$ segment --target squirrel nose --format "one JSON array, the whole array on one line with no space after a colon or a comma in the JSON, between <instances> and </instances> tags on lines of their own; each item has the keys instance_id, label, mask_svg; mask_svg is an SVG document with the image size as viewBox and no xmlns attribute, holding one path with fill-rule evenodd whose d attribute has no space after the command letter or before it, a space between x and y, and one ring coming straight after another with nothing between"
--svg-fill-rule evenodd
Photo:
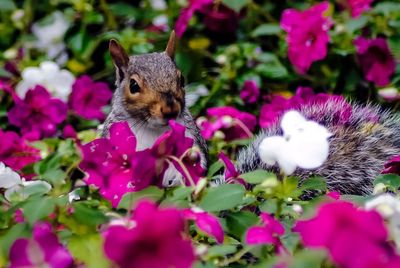
<instances>
[{"instance_id":1,"label":"squirrel nose","mask_svg":"<svg viewBox=\"0 0 400 268\"><path fill-rule=\"evenodd\" d=\"M175 119L178 115L178 110L171 108L167 109L163 108L161 108L161 113L164 119L170 120L171 119Z\"/></svg>"}]
</instances>

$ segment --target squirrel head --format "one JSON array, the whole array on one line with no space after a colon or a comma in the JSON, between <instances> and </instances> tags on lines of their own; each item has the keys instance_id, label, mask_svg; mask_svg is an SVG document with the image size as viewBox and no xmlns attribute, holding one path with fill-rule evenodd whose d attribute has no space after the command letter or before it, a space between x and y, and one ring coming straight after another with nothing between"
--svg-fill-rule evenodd
<instances>
[{"instance_id":1,"label":"squirrel head","mask_svg":"<svg viewBox=\"0 0 400 268\"><path fill-rule=\"evenodd\" d=\"M175 32L172 31L165 51L160 53L153 53L133 56L129 56L120 44L114 40L110 40L109 49L112 58L116 69L116 82L117 88L113 105L121 105L132 117L140 122L154 127L167 125L169 120L177 118L184 109L185 103L184 78L174 62L174 56L176 39Z\"/></svg>"}]
</instances>

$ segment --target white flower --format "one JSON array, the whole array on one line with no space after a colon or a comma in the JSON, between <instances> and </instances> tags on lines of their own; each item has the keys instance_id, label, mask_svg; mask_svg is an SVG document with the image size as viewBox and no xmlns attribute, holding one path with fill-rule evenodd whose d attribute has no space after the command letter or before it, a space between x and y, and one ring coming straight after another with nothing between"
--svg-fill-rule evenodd
<instances>
[{"instance_id":1,"label":"white flower","mask_svg":"<svg viewBox=\"0 0 400 268\"><path fill-rule=\"evenodd\" d=\"M156 10L165 10L167 7L166 1L164 0L150 0L150 4L153 9Z\"/></svg>"},{"instance_id":2,"label":"white flower","mask_svg":"<svg viewBox=\"0 0 400 268\"><path fill-rule=\"evenodd\" d=\"M366 202L365 207L368 210L375 210L382 215L383 218L389 222L389 230L396 244L398 249L400 249L400 200L392 195L386 193L378 196L373 199Z\"/></svg>"},{"instance_id":3,"label":"white flower","mask_svg":"<svg viewBox=\"0 0 400 268\"><path fill-rule=\"evenodd\" d=\"M65 44L63 41L64 36L69 27L69 23L68 22L60 11L56 11L50 15L50 18L46 18L44 22L42 21L34 23L32 27L32 31L36 38L37 38L37 42L35 43L35 47L42 51L46 51L47 55L50 59L54 59L58 57L64 57L64 55L61 55L65 48ZM50 19L50 23L43 25L43 23L49 21Z\"/></svg>"},{"instance_id":4,"label":"white flower","mask_svg":"<svg viewBox=\"0 0 400 268\"><path fill-rule=\"evenodd\" d=\"M42 193L46 193L50 191L51 186L48 182L38 180L34 181L25 181L25 179L21 178L20 175L8 167L5 166L4 163L0 162L0 188L6 188L4 195L7 200L11 200L13 195L17 194L24 199L30 195L35 194L39 192Z\"/></svg>"},{"instance_id":5,"label":"white flower","mask_svg":"<svg viewBox=\"0 0 400 268\"><path fill-rule=\"evenodd\" d=\"M392 101L399 100L400 98L400 92L396 89L398 88L390 87L389 88L385 88L381 89L378 91L378 95L387 101Z\"/></svg>"},{"instance_id":6,"label":"white flower","mask_svg":"<svg viewBox=\"0 0 400 268\"><path fill-rule=\"evenodd\" d=\"M155 17L152 22L153 25L158 27L162 27L165 30L169 29L168 28L168 17L165 15L160 15L156 17Z\"/></svg>"},{"instance_id":7,"label":"white flower","mask_svg":"<svg viewBox=\"0 0 400 268\"><path fill-rule=\"evenodd\" d=\"M60 70L59 66L55 63L51 61L46 61L41 63L39 67L28 67L23 70L22 75L22 79L16 87L16 93L22 98L24 98L27 91L37 85L41 85L45 87L53 96L61 99L67 101L72 89L72 86L75 80L75 78L72 73L66 70Z\"/></svg>"},{"instance_id":8,"label":"white flower","mask_svg":"<svg viewBox=\"0 0 400 268\"><path fill-rule=\"evenodd\" d=\"M188 107L190 107L194 105L200 97L209 95L209 91L204 85L200 84L201 85L192 86L188 86L186 89L187 93L186 94L185 101Z\"/></svg>"},{"instance_id":9,"label":"white flower","mask_svg":"<svg viewBox=\"0 0 400 268\"><path fill-rule=\"evenodd\" d=\"M289 175L293 173L297 167L308 169L313 169L321 166L328 156L329 152L329 144L328 139L332 134L323 126L313 121L307 121L298 111L287 111L284 115L281 121L281 127L283 131L283 136L273 136L265 138L261 143L259 149L260 159L269 165L273 165L277 162L283 172L287 175Z\"/></svg>"}]
</instances>

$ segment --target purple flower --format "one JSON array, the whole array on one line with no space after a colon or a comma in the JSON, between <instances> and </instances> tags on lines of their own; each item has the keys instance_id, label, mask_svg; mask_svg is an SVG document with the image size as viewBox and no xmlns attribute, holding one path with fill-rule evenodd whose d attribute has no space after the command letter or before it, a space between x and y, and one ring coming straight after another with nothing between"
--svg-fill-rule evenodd
<instances>
[{"instance_id":1,"label":"purple flower","mask_svg":"<svg viewBox=\"0 0 400 268\"><path fill-rule=\"evenodd\" d=\"M327 54L327 46L330 40L328 32L332 24L330 19L323 14L329 9L329 2L322 2L304 11L300 11L292 9L288 9L284 11L281 20L280 25L288 34L286 40L288 44L288 56L292 64L294 64L296 71L302 74L306 72L314 61L321 60L325 58Z\"/></svg>"},{"instance_id":2,"label":"purple flower","mask_svg":"<svg viewBox=\"0 0 400 268\"><path fill-rule=\"evenodd\" d=\"M216 107L207 109L207 114L210 120L206 120L200 123L201 133L205 139L209 139L213 138L217 131L221 131L223 134L226 141L237 139L248 138L252 137L252 132L255 128L257 123L256 117L251 114L244 112L239 112L236 108L228 106L222 107Z\"/></svg>"},{"instance_id":3,"label":"purple flower","mask_svg":"<svg viewBox=\"0 0 400 268\"><path fill-rule=\"evenodd\" d=\"M6 165L15 170L19 170L29 164L35 163L37 161L41 159L39 152L39 150L29 146L24 139L20 138L17 133L10 131L4 131L0 128L0 162L4 162Z\"/></svg>"},{"instance_id":4,"label":"purple flower","mask_svg":"<svg viewBox=\"0 0 400 268\"><path fill-rule=\"evenodd\" d=\"M64 246L59 241L56 235L52 232L50 223L39 222L34 225L32 238L28 239L24 238L17 239L11 247L9 257L11 264L10 268L25 267L49 267L56 268L71 267L73 260L70 254Z\"/></svg>"},{"instance_id":5,"label":"purple flower","mask_svg":"<svg viewBox=\"0 0 400 268\"><path fill-rule=\"evenodd\" d=\"M332 114L333 112L332 118L335 118L338 124L346 124L352 114L352 106L348 103L346 101L343 96L337 95L331 95L323 93L314 94L312 89L308 87L299 87L297 90L295 95L287 99L279 95L273 95L269 103L263 105L260 112L259 123L262 128L268 128L278 123L279 119L285 111L292 110L298 110L303 107L318 105L322 105L328 102L334 103L335 107L330 107ZM318 109L307 119L320 122L325 115L323 113L323 109Z\"/></svg>"},{"instance_id":6,"label":"purple flower","mask_svg":"<svg viewBox=\"0 0 400 268\"><path fill-rule=\"evenodd\" d=\"M166 132L158 138L151 149L153 155L157 160L157 166L162 168L162 175L168 166L168 162L172 162L176 169L182 174L186 181L186 184L196 183L203 174L204 170L201 166L201 162L200 151L193 148L194 142L193 138L186 137L186 127L172 120L169 123L171 130Z\"/></svg>"},{"instance_id":7,"label":"purple flower","mask_svg":"<svg viewBox=\"0 0 400 268\"><path fill-rule=\"evenodd\" d=\"M343 267L355 268L362 267L395 267L400 264L400 257L396 255L392 246L387 242L388 234L382 217L375 211L367 211L357 208L351 203L343 201L336 201L338 202L324 204L319 207L317 215L308 220L298 221L293 229L295 232L299 232L305 246L313 248L327 248L332 259L338 266Z\"/></svg>"},{"instance_id":8,"label":"purple flower","mask_svg":"<svg viewBox=\"0 0 400 268\"><path fill-rule=\"evenodd\" d=\"M380 173L385 174L391 173L400 175L400 155L392 157L384 166L384 170Z\"/></svg>"},{"instance_id":9,"label":"purple flower","mask_svg":"<svg viewBox=\"0 0 400 268\"><path fill-rule=\"evenodd\" d=\"M8 113L9 123L21 128L21 132L25 135L44 137L49 137L55 134L57 130L57 125L61 123L66 119L67 113L67 105L59 99L52 98L47 90L41 86L36 86L35 88L28 91L24 100L20 99L15 99L15 105Z\"/></svg>"},{"instance_id":10,"label":"purple flower","mask_svg":"<svg viewBox=\"0 0 400 268\"><path fill-rule=\"evenodd\" d=\"M214 5L211 0L211 3L200 6L200 12L204 15L203 22L207 28L211 31L219 33L230 33L235 32L239 24L239 14L222 3Z\"/></svg>"},{"instance_id":11,"label":"purple flower","mask_svg":"<svg viewBox=\"0 0 400 268\"><path fill-rule=\"evenodd\" d=\"M191 267L195 259L194 250L190 240L184 239L185 227L185 221L183 215L179 210L172 208L168 208L160 209L154 204L147 201L141 201L137 206L131 219L131 224L127 226L119 225L110 226L104 233L104 250L107 257L113 261L120 267L142 267L163 268L167 267L184 268Z\"/></svg>"},{"instance_id":12,"label":"purple flower","mask_svg":"<svg viewBox=\"0 0 400 268\"><path fill-rule=\"evenodd\" d=\"M256 103L260 95L260 90L257 85L257 83L253 80L246 80L240 93L240 97L245 103L250 104Z\"/></svg>"},{"instance_id":13,"label":"purple flower","mask_svg":"<svg viewBox=\"0 0 400 268\"><path fill-rule=\"evenodd\" d=\"M186 30L189 22L192 17L196 11L200 10L204 5L210 4L214 1L212 0L190 0L189 3L188 7L186 7L182 9L178 18L175 25L175 30L178 37L182 37L183 34Z\"/></svg>"},{"instance_id":14,"label":"purple flower","mask_svg":"<svg viewBox=\"0 0 400 268\"><path fill-rule=\"evenodd\" d=\"M93 119L104 120L105 115L102 109L109 102L112 97L112 92L106 83L99 82L95 82L88 76L84 75L76 80L72 87L72 92L70 96L69 103L70 107L79 115L86 119Z\"/></svg>"},{"instance_id":15,"label":"purple flower","mask_svg":"<svg viewBox=\"0 0 400 268\"><path fill-rule=\"evenodd\" d=\"M369 81L373 82L379 86L384 86L390 83L390 79L391 75L395 72L396 64L395 60L392 55L388 46L386 39L380 37L373 39L366 39L363 37L359 37L354 41L357 51L357 58L365 77Z\"/></svg>"},{"instance_id":16,"label":"purple flower","mask_svg":"<svg viewBox=\"0 0 400 268\"><path fill-rule=\"evenodd\" d=\"M83 160L79 166L89 175L86 180L87 184L97 186L100 190L100 194L105 198L111 201L114 207L117 206L122 196L127 192L134 191L138 191L148 186L155 175L155 161L148 150L140 152L136 152L136 139L127 122L119 122L113 124L110 129L110 138L100 138L82 146Z\"/></svg>"},{"instance_id":17,"label":"purple flower","mask_svg":"<svg viewBox=\"0 0 400 268\"><path fill-rule=\"evenodd\" d=\"M360 16L362 13L371 9L370 4L375 0L342 0L338 2L341 4L351 12L351 16L354 18Z\"/></svg>"},{"instance_id":18,"label":"purple flower","mask_svg":"<svg viewBox=\"0 0 400 268\"><path fill-rule=\"evenodd\" d=\"M266 213L261 212L260 217L264 226L256 226L250 227L247 231L245 240L247 244L251 245L268 244L272 244L276 246L278 250L282 250L283 246L278 236L282 236L284 234L285 230L282 224L273 217Z\"/></svg>"},{"instance_id":19,"label":"purple flower","mask_svg":"<svg viewBox=\"0 0 400 268\"><path fill-rule=\"evenodd\" d=\"M190 220L194 220L194 221L199 229L209 235L215 238L218 243L223 243L224 237L224 232L222 227L217 217L205 211L195 208L191 208L193 209L187 209L183 210L184 218Z\"/></svg>"}]
</instances>

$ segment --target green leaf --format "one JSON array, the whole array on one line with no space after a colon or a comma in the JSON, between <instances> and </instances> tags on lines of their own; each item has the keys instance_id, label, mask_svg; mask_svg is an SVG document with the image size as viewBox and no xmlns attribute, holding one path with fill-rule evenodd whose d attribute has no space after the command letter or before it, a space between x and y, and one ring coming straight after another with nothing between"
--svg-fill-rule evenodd
<instances>
[{"instance_id":1,"label":"green leaf","mask_svg":"<svg viewBox=\"0 0 400 268\"><path fill-rule=\"evenodd\" d=\"M242 174L241 173L240 178L244 179L247 182L253 184L257 184L261 183L266 180L271 178L276 178L276 176L274 173L266 171L266 170L259 169L248 173Z\"/></svg>"},{"instance_id":2,"label":"green leaf","mask_svg":"<svg viewBox=\"0 0 400 268\"><path fill-rule=\"evenodd\" d=\"M68 244L68 248L75 259L82 261L85 265L85 267L93 267L105 268L110 267L110 263L104 255L103 250L103 242L102 237L98 234L87 234L89 235L74 236L69 240Z\"/></svg>"},{"instance_id":3,"label":"green leaf","mask_svg":"<svg viewBox=\"0 0 400 268\"><path fill-rule=\"evenodd\" d=\"M252 31L250 35L253 37L269 35L275 35L281 32L281 29L279 25L277 24L267 23L269 24L262 24Z\"/></svg>"},{"instance_id":4,"label":"green leaf","mask_svg":"<svg viewBox=\"0 0 400 268\"><path fill-rule=\"evenodd\" d=\"M16 9L16 5L15 5L14 1L10 0L1 0L0 3L0 11L12 11Z\"/></svg>"},{"instance_id":5,"label":"green leaf","mask_svg":"<svg viewBox=\"0 0 400 268\"><path fill-rule=\"evenodd\" d=\"M368 17L364 16L360 16L360 17L356 19L352 19L348 21L345 25L345 28L351 33L362 28L366 25L367 25L368 21Z\"/></svg>"},{"instance_id":6,"label":"green leaf","mask_svg":"<svg viewBox=\"0 0 400 268\"><path fill-rule=\"evenodd\" d=\"M400 185L400 176L399 176L395 174L382 174L384 175L379 175L374 181L374 186L378 184L378 183L382 183L383 184L392 190L396 191L399 189Z\"/></svg>"},{"instance_id":7,"label":"green leaf","mask_svg":"<svg viewBox=\"0 0 400 268\"><path fill-rule=\"evenodd\" d=\"M275 199L266 199L259 207L259 209L264 212L267 212L271 214L275 214L277 211L278 205L278 201Z\"/></svg>"},{"instance_id":8,"label":"green leaf","mask_svg":"<svg viewBox=\"0 0 400 268\"><path fill-rule=\"evenodd\" d=\"M28 202L23 205L23 213L28 223L32 224L38 220L46 217L53 212L55 206L54 201L53 199L49 198L44 198L42 197L38 199L28 200Z\"/></svg>"},{"instance_id":9,"label":"green leaf","mask_svg":"<svg viewBox=\"0 0 400 268\"><path fill-rule=\"evenodd\" d=\"M218 211L230 209L242 203L245 192L244 186L237 184L226 184L216 187L210 188L206 193L199 204L200 207L207 211Z\"/></svg>"},{"instance_id":10,"label":"green leaf","mask_svg":"<svg viewBox=\"0 0 400 268\"><path fill-rule=\"evenodd\" d=\"M326 181L324 178L320 177L311 177L302 182L301 186L298 188L302 191L309 190L315 190L326 191L327 188Z\"/></svg>"},{"instance_id":11,"label":"green leaf","mask_svg":"<svg viewBox=\"0 0 400 268\"><path fill-rule=\"evenodd\" d=\"M12 226L12 227L1 234L0 239L0 246L1 250L4 255L8 256L9 250L11 246L17 238L28 237L29 235L29 229L27 224L23 223L19 224L16 224Z\"/></svg>"},{"instance_id":12,"label":"green leaf","mask_svg":"<svg viewBox=\"0 0 400 268\"><path fill-rule=\"evenodd\" d=\"M385 15L385 16L389 16L391 12L400 12L400 6L398 2L380 2L382 3L377 3L373 9L375 13L381 13Z\"/></svg>"},{"instance_id":13,"label":"green leaf","mask_svg":"<svg viewBox=\"0 0 400 268\"><path fill-rule=\"evenodd\" d=\"M118 205L118 208L123 208L128 210L134 207L135 207L136 203L141 199L147 199L155 201L159 200L163 195L163 190L155 186L151 186L137 192L130 192L125 194L122 198Z\"/></svg>"},{"instance_id":14,"label":"green leaf","mask_svg":"<svg viewBox=\"0 0 400 268\"><path fill-rule=\"evenodd\" d=\"M33 184L29 184L23 187L22 191L22 195L30 196L35 195L43 195L50 191L51 189L51 185L46 182L38 180L35 180Z\"/></svg>"},{"instance_id":15,"label":"green leaf","mask_svg":"<svg viewBox=\"0 0 400 268\"><path fill-rule=\"evenodd\" d=\"M217 246L213 246L208 249L207 254L208 257L220 257L218 256L224 257L229 254L231 254L237 251L237 250L236 246L232 245L215 245Z\"/></svg>"},{"instance_id":16,"label":"green leaf","mask_svg":"<svg viewBox=\"0 0 400 268\"><path fill-rule=\"evenodd\" d=\"M213 163L208 170L207 175L208 178L210 178L224 166L224 164L220 161L216 161L218 162Z\"/></svg>"},{"instance_id":17,"label":"green leaf","mask_svg":"<svg viewBox=\"0 0 400 268\"><path fill-rule=\"evenodd\" d=\"M84 224L89 225L96 225L101 224L107 222L108 218L100 211L99 212L98 208L88 206L85 202L77 202L72 204L72 205L74 209L73 217L78 221Z\"/></svg>"},{"instance_id":18,"label":"green leaf","mask_svg":"<svg viewBox=\"0 0 400 268\"><path fill-rule=\"evenodd\" d=\"M240 12L240 11L248 2L248 0L223 0L222 2L227 6L232 9L236 11L236 12Z\"/></svg>"},{"instance_id":19,"label":"green leaf","mask_svg":"<svg viewBox=\"0 0 400 268\"><path fill-rule=\"evenodd\" d=\"M229 232L236 236L237 238L242 239L243 236L248 228L256 224L259 220L259 218L253 213L249 211L241 211L239 212L229 213L226 217L227 226L229 230Z\"/></svg>"}]
</instances>

